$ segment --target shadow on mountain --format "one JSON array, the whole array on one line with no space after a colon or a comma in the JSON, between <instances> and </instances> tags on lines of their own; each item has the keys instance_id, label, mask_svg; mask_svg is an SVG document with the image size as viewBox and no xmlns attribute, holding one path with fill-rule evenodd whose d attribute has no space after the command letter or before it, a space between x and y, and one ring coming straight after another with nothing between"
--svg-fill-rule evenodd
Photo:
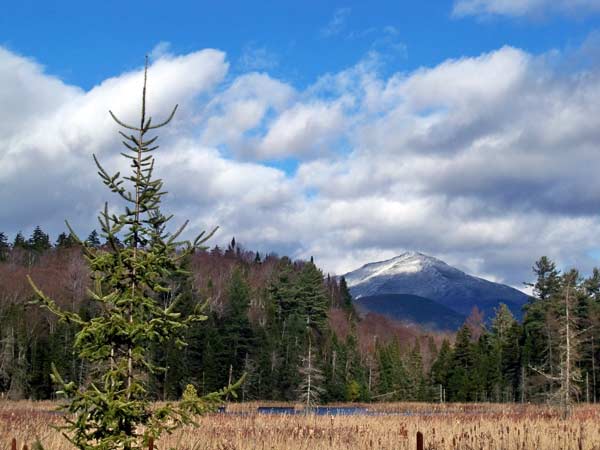
<instances>
[{"instance_id":1,"label":"shadow on mountain","mask_svg":"<svg viewBox=\"0 0 600 450\"><path fill-rule=\"evenodd\" d=\"M355 300L355 306L362 316L370 312L380 314L398 321L409 322L418 324L425 328L435 330L445 331L446 330L457 330L464 322L466 317L447 307L427 298L419 296L407 294L384 294L362 297Z\"/></svg>"}]
</instances>

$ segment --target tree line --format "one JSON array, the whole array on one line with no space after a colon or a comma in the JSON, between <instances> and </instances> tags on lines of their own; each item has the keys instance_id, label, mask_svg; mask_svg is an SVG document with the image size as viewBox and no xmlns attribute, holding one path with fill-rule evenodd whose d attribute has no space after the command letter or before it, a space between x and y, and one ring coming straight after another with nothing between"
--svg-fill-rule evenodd
<instances>
[{"instance_id":1,"label":"tree line","mask_svg":"<svg viewBox=\"0 0 600 450\"><path fill-rule=\"evenodd\" d=\"M600 273L596 268L587 279L574 270L560 274L553 262L543 256L534 266L533 296L524 309L524 320L519 323L504 304L488 322L477 309L456 333L424 330L415 325L400 323L372 314L359 318L344 278L325 276L313 261L296 261L273 254L264 255L246 250L234 240L225 248L215 247L192 255L184 262L190 274L172 278L170 291L159 300L167 308L175 295L180 299L175 309L183 316L202 313L207 320L191 324L185 335L186 346L156 345L151 351L154 364L167 368L161 373L146 376L150 392L155 399L180 399L187 385L193 385L199 394L213 392L246 373L246 379L239 391L239 399L302 401L307 404L342 401L477 401L516 402L543 401L564 392L568 371L568 396L574 400L596 402L600 394L598 326L600 321ZM24 278L28 275L62 307L89 319L97 313L88 295L91 276L80 247L68 233L61 233L55 242L38 226L27 239L19 232L11 242L5 234L0 232L0 395L12 398L52 399L56 388L50 376L52 363L66 380L75 380L80 386L91 380L94 372L73 352L74 327L29 304L34 295ZM110 252L108 244L94 230L86 240L87 245ZM571 325L568 346L565 333L565 321Z\"/></svg>"},{"instance_id":2,"label":"tree line","mask_svg":"<svg viewBox=\"0 0 600 450\"><path fill-rule=\"evenodd\" d=\"M582 277L575 268L561 274L556 268L555 262L543 256L534 265L535 282L530 284L534 293L524 308L524 317L522 323L517 322L506 305L500 305L488 328L480 316L473 320L474 314L456 334L454 345L444 342L431 369L431 381L440 386L441 394L451 401L509 401L513 402L552 401L568 408L572 402L597 402L600 394L598 334L600 323L600 271L596 268L588 278Z\"/></svg>"}]
</instances>

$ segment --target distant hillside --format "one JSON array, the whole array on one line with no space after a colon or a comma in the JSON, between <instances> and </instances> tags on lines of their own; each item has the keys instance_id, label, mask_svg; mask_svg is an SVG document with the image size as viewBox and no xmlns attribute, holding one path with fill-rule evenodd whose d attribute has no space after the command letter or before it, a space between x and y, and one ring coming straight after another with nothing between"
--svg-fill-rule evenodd
<instances>
[{"instance_id":1,"label":"distant hillside","mask_svg":"<svg viewBox=\"0 0 600 450\"><path fill-rule=\"evenodd\" d=\"M464 323L466 316L458 313L453 310L430 299L414 295L406 294L385 294L379 295L356 298L355 306L361 315L370 312L381 314L392 319L417 323L427 328L435 330L454 330L460 327Z\"/></svg>"},{"instance_id":2,"label":"distant hillside","mask_svg":"<svg viewBox=\"0 0 600 450\"><path fill-rule=\"evenodd\" d=\"M389 260L367 264L361 268L344 275L354 299L391 294L407 294L427 299L452 310L463 316L468 316L474 305L483 311L487 319L493 316L495 307L504 302L518 319L522 317L522 307L529 299L525 293L511 287L469 275L453 267L438 259L416 252L407 252ZM378 307L391 311L395 310L393 305L382 305ZM432 318L423 317L427 322ZM397 300L390 297L389 302ZM424 303L423 308L430 308Z\"/></svg>"}]
</instances>

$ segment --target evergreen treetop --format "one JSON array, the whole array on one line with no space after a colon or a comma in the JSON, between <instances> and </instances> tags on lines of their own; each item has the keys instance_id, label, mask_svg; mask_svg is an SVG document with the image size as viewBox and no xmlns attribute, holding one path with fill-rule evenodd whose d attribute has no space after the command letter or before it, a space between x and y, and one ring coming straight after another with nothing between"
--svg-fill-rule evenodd
<instances>
[{"instance_id":1,"label":"evergreen treetop","mask_svg":"<svg viewBox=\"0 0 600 450\"><path fill-rule=\"evenodd\" d=\"M526 285L533 287L533 293L535 297L543 301L548 299L560 291L560 281L559 272L556 268L556 264L546 256L542 256L534 265L532 269L537 278L535 283L526 283Z\"/></svg>"},{"instance_id":2,"label":"evergreen treetop","mask_svg":"<svg viewBox=\"0 0 600 450\"><path fill-rule=\"evenodd\" d=\"M109 250L99 248L91 241L82 242L83 249L93 275L94 291L90 293L93 301L99 304L98 315L88 320L73 312L63 310L32 283L41 305L55 314L63 321L79 327L74 346L80 358L93 366L92 381L79 387L72 381L64 381L58 371L54 370L54 379L62 388L61 392L71 400L66 408L69 414L65 428L72 443L83 450L141 449L148 445L148 440L192 421L192 414L201 412L220 400L232 387L203 397L184 400L178 404L167 404L155 407L150 404L144 373L160 373L166 368L155 364L148 353L153 344L172 342L179 347L185 345L181 337L190 324L206 318L196 313L183 317L175 310L179 297L174 295L170 304L165 306L158 299L171 291L170 279L187 275L181 262L204 243L216 229L207 235L203 232L193 241L177 241L187 222L172 234L165 229L171 217L161 213L160 204L165 193L162 180L154 177L154 156L156 137L148 137L148 133L169 123L176 112L177 105L165 121L155 124L146 113L146 64L142 94L141 119L138 125L127 125L110 112L114 120L130 134L120 131L127 152L122 154L130 163L131 173L126 176L109 174L94 155L99 174L104 184L127 204L120 215L110 213L107 203L98 218L103 235L109 244ZM118 245L116 235L123 232L125 246Z\"/></svg>"},{"instance_id":3,"label":"evergreen treetop","mask_svg":"<svg viewBox=\"0 0 600 450\"><path fill-rule=\"evenodd\" d=\"M516 321L512 313L505 303L501 303L497 309L496 307L496 314L492 321L492 330L497 337L501 341L505 339L510 329Z\"/></svg>"},{"instance_id":4,"label":"evergreen treetop","mask_svg":"<svg viewBox=\"0 0 600 450\"><path fill-rule=\"evenodd\" d=\"M87 246L92 247L99 247L101 243L100 238L98 233L95 229L90 232L85 242ZM117 236L113 236L114 239Z\"/></svg>"},{"instance_id":5,"label":"evergreen treetop","mask_svg":"<svg viewBox=\"0 0 600 450\"><path fill-rule=\"evenodd\" d=\"M595 300L600 299L600 270L597 268L593 268L592 274L589 278L584 281L584 287L587 294Z\"/></svg>"},{"instance_id":6,"label":"evergreen treetop","mask_svg":"<svg viewBox=\"0 0 600 450\"><path fill-rule=\"evenodd\" d=\"M40 253L51 248L52 246L49 235L42 231L41 227L38 225L34 230L28 242L28 246L30 249Z\"/></svg>"},{"instance_id":7,"label":"evergreen treetop","mask_svg":"<svg viewBox=\"0 0 600 450\"><path fill-rule=\"evenodd\" d=\"M311 261L303 266L299 276L298 282L297 299L300 309L300 315L309 319L309 327L317 331L322 332L326 327L328 305L328 301L324 287L322 272L317 268L313 261Z\"/></svg>"},{"instance_id":8,"label":"evergreen treetop","mask_svg":"<svg viewBox=\"0 0 600 450\"><path fill-rule=\"evenodd\" d=\"M0 232L0 261L7 261L10 250L10 245L9 245L7 236L2 232Z\"/></svg>"},{"instance_id":9,"label":"evergreen treetop","mask_svg":"<svg viewBox=\"0 0 600 450\"><path fill-rule=\"evenodd\" d=\"M352 309L353 307L352 302L353 298L349 290L346 280L344 276L342 276L339 283L340 293L342 304L343 307L347 309Z\"/></svg>"},{"instance_id":10,"label":"evergreen treetop","mask_svg":"<svg viewBox=\"0 0 600 450\"><path fill-rule=\"evenodd\" d=\"M14 248L12 249L19 248L26 249L28 246L27 242L24 237L21 231L19 231L15 236L12 247Z\"/></svg>"},{"instance_id":11,"label":"evergreen treetop","mask_svg":"<svg viewBox=\"0 0 600 450\"><path fill-rule=\"evenodd\" d=\"M55 247L60 248L69 248L75 246L77 243L76 239L75 239L71 233L68 234L64 232L60 233L57 239Z\"/></svg>"}]
</instances>

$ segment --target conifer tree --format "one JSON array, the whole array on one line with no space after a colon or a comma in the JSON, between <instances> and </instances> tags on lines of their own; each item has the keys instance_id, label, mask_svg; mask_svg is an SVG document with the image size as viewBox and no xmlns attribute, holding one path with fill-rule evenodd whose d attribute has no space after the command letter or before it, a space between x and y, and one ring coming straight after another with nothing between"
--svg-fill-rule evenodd
<instances>
[{"instance_id":1,"label":"conifer tree","mask_svg":"<svg viewBox=\"0 0 600 450\"><path fill-rule=\"evenodd\" d=\"M501 384L501 374L498 360L500 356L495 351L488 333L482 333L473 347L473 367L470 374L470 399L476 401L489 401L490 393ZM506 400L510 401L514 400L512 396L513 392L507 393Z\"/></svg>"},{"instance_id":2,"label":"conifer tree","mask_svg":"<svg viewBox=\"0 0 600 450\"><path fill-rule=\"evenodd\" d=\"M547 300L554 294L558 293L560 288L559 272L556 268L555 263L545 256L542 256L534 265L532 269L537 276L536 283L524 283L527 285L533 287L533 295L540 300Z\"/></svg>"},{"instance_id":3,"label":"conifer tree","mask_svg":"<svg viewBox=\"0 0 600 450\"><path fill-rule=\"evenodd\" d=\"M244 365L248 363L248 353L252 352L253 336L252 329L248 317L248 311L250 304L250 288L241 269L237 267L233 270L227 291L229 303L226 313L226 316L221 331L221 336L224 346L226 365L227 367L232 366L236 374L244 372Z\"/></svg>"},{"instance_id":4,"label":"conifer tree","mask_svg":"<svg viewBox=\"0 0 600 450\"><path fill-rule=\"evenodd\" d=\"M406 400L408 391L411 387L408 384L408 374L405 366L402 360L400 347L398 341L395 339L387 345L379 345L377 346L379 379L378 388L378 397L387 400Z\"/></svg>"},{"instance_id":5,"label":"conifer tree","mask_svg":"<svg viewBox=\"0 0 600 450\"><path fill-rule=\"evenodd\" d=\"M85 242L89 247L96 247L96 248L100 246L100 240L98 232L94 229L88 236ZM113 236L113 240L115 237L117 236Z\"/></svg>"},{"instance_id":6,"label":"conifer tree","mask_svg":"<svg viewBox=\"0 0 600 450\"><path fill-rule=\"evenodd\" d=\"M239 254L240 249L239 248L236 243L235 237L233 237L225 252L225 256L232 257L232 258Z\"/></svg>"},{"instance_id":7,"label":"conifer tree","mask_svg":"<svg viewBox=\"0 0 600 450\"><path fill-rule=\"evenodd\" d=\"M353 308L352 297L347 284L345 277L342 276L339 283L340 294L341 298L342 306L347 309L351 310Z\"/></svg>"},{"instance_id":8,"label":"conifer tree","mask_svg":"<svg viewBox=\"0 0 600 450\"><path fill-rule=\"evenodd\" d=\"M450 370L452 362L452 350L448 340L444 339L442 343L436 359L432 365L431 370L431 380L435 387L439 388L439 401L444 402L444 392L447 387L450 374Z\"/></svg>"},{"instance_id":9,"label":"conifer tree","mask_svg":"<svg viewBox=\"0 0 600 450\"><path fill-rule=\"evenodd\" d=\"M521 389L520 384L522 373L520 345L521 327L515 319L510 310L503 302L496 309L496 314L492 320L491 335L491 346L493 354L490 361L494 366L494 377L498 373L501 378L496 386L493 386L491 394L496 401L500 401L502 393L508 388L512 393L512 398L514 398L517 392Z\"/></svg>"},{"instance_id":10,"label":"conifer tree","mask_svg":"<svg viewBox=\"0 0 600 450\"><path fill-rule=\"evenodd\" d=\"M57 370L53 371L54 381L62 387L61 392L69 398L66 431L72 443L82 450L140 449L147 446L150 438L158 438L162 433L192 421L192 414L202 412L220 399L234 387L199 398L190 396L180 403L152 407L143 372L157 373L166 369L152 363L149 352L153 344L173 341L179 348L185 344L181 337L190 324L205 318L197 313L184 317L176 311L177 297L166 308L159 300L161 295L170 292L170 278L186 274L181 262L204 243L214 232L201 234L193 241L177 241L187 222L174 233L169 233L165 227L172 216L165 216L159 208L164 193L162 180L154 178L154 156L156 137L149 137L148 133L169 123L176 112L177 105L165 121L155 125L146 112L146 89L147 61L142 94L141 119L138 125L127 125L110 112L114 120L130 134L120 131L127 153L121 153L130 163L131 175L110 175L94 156L99 174L104 184L127 204L121 215L109 213L108 203L99 216L102 233L110 245L108 251L83 242L83 249L93 274L94 288L92 299L100 305L97 316L89 320L74 312L63 310L32 283L41 305L55 314L63 321L78 326L75 345L78 356L93 367L91 383L78 386L74 381L65 381ZM125 247L117 246L116 233L123 233Z\"/></svg>"},{"instance_id":11,"label":"conifer tree","mask_svg":"<svg viewBox=\"0 0 600 450\"><path fill-rule=\"evenodd\" d=\"M10 245L9 245L7 236L2 232L0 232L0 262L5 261L7 260L9 255L10 249Z\"/></svg>"},{"instance_id":12,"label":"conifer tree","mask_svg":"<svg viewBox=\"0 0 600 450\"><path fill-rule=\"evenodd\" d=\"M515 394L515 399L518 392L520 401L523 402L527 399L527 371L523 359L523 345L522 341L523 333L523 328L516 320L508 330L507 336L500 351L501 359L501 371L504 382Z\"/></svg>"},{"instance_id":13,"label":"conifer tree","mask_svg":"<svg viewBox=\"0 0 600 450\"><path fill-rule=\"evenodd\" d=\"M50 240L49 235L42 231L41 227L38 225L34 230L28 242L28 245L30 249L40 253L51 248L52 246Z\"/></svg>"},{"instance_id":14,"label":"conifer tree","mask_svg":"<svg viewBox=\"0 0 600 450\"><path fill-rule=\"evenodd\" d=\"M19 231L15 236L12 246L14 250L16 248L27 249L28 246L26 241L21 231Z\"/></svg>"},{"instance_id":15,"label":"conifer tree","mask_svg":"<svg viewBox=\"0 0 600 450\"><path fill-rule=\"evenodd\" d=\"M495 315L492 321L492 331L494 335L500 342L504 342L507 338L508 333L511 328L516 321L512 313L505 303L501 303L495 310Z\"/></svg>"},{"instance_id":16,"label":"conifer tree","mask_svg":"<svg viewBox=\"0 0 600 450\"><path fill-rule=\"evenodd\" d=\"M595 267L592 274L589 278L585 280L584 285L585 290L587 295L592 299L596 301L600 300L600 269Z\"/></svg>"},{"instance_id":17,"label":"conifer tree","mask_svg":"<svg viewBox=\"0 0 600 450\"><path fill-rule=\"evenodd\" d=\"M68 234L64 232L60 233L56 241L55 247L60 248L69 248L75 246L77 243L74 237L70 233Z\"/></svg>"},{"instance_id":18,"label":"conifer tree","mask_svg":"<svg viewBox=\"0 0 600 450\"><path fill-rule=\"evenodd\" d=\"M285 257L279 263L274 278L269 287L269 294L275 306L277 320L284 323L288 320L290 315L298 309L298 304L297 285L293 271L293 267L289 258Z\"/></svg>"},{"instance_id":19,"label":"conifer tree","mask_svg":"<svg viewBox=\"0 0 600 450\"><path fill-rule=\"evenodd\" d=\"M471 340L471 329L466 325L464 325L457 333L455 346L449 372L448 385L447 389L449 400L456 401L466 401L471 400L472 390L472 383L471 372L474 362L473 346Z\"/></svg>"},{"instance_id":20,"label":"conifer tree","mask_svg":"<svg viewBox=\"0 0 600 450\"><path fill-rule=\"evenodd\" d=\"M299 310L298 312L301 316L310 318L310 327L315 330L321 333L326 329L328 302L324 287L322 271L321 272L312 261L303 266L299 276L297 294Z\"/></svg>"},{"instance_id":21,"label":"conifer tree","mask_svg":"<svg viewBox=\"0 0 600 450\"><path fill-rule=\"evenodd\" d=\"M423 371L423 362L421 353L419 340L416 339L413 347L407 357L407 372L410 385L413 389L408 393L411 400L423 401L427 400L427 393L426 382Z\"/></svg>"},{"instance_id":22,"label":"conifer tree","mask_svg":"<svg viewBox=\"0 0 600 450\"><path fill-rule=\"evenodd\" d=\"M543 255L533 266L533 271L536 276L536 283L525 283L533 288L534 296L530 302L523 307L525 314L523 322L524 342L522 353L523 365L529 367L543 368L545 372L554 374L558 355L555 346L556 325L551 319L556 316L554 312L557 307L556 301L562 288L562 281L553 261Z\"/></svg>"},{"instance_id":23,"label":"conifer tree","mask_svg":"<svg viewBox=\"0 0 600 450\"><path fill-rule=\"evenodd\" d=\"M580 310L579 314L584 313L580 320L582 327L587 329L581 337L581 363L582 371L585 371L586 383L586 399L595 403L597 400L597 394L598 390L597 385L598 380L597 371L599 365L598 338L598 330L600 330L600 269L594 268L591 276L583 282L583 286L585 295L582 300L586 305L584 311Z\"/></svg>"},{"instance_id":24,"label":"conifer tree","mask_svg":"<svg viewBox=\"0 0 600 450\"><path fill-rule=\"evenodd\" d=\"M369 389L368 385L369 381L368 369L366 367L364 359L361 353L358 331L354 322L351 326L351 331L346 340L346 346L349 364L348 377L358 382L361 390L361 400L369 400Z\"/></svg>"}]
</instances>

